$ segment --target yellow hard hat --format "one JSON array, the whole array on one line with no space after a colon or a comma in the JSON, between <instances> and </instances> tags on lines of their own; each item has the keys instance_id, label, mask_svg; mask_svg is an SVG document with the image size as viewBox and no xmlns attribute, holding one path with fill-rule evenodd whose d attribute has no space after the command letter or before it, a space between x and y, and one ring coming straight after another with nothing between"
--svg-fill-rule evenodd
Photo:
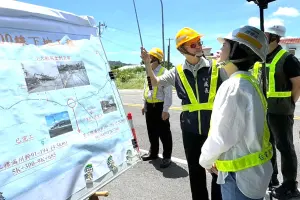
<instances>
[{"instance_id":1,"label":"yellow hard hat","mask_svg":"<svg viewBox=\"0 0 300 200\"><path fill-rule=\"evenodd\" d=\"M177 32L176 37L176 48L178 48L183 44L187 42L196 38L199 38L200 39L203 35L200 34L194 30L190 28L186 27L183 28Z\"/></svg>"},{"instance_id":2,"label":"yellow hard hat","mask_svg":"<svg viewBox=\"0 0 300 200\"><path fill-rule=\"evenodd\" d=\"M164 57L163 51L159 48L155 48L157 47L153 48L149 51L149 54L153 56L159 60L161 62L163 59L163 55Z\"/></svg>"}]
</instances>

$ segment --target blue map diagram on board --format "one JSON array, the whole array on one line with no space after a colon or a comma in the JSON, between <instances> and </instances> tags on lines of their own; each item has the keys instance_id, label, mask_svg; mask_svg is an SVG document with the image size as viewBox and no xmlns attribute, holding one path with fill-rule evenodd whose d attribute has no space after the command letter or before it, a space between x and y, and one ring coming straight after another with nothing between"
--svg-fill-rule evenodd
<instances>
[{"instance_id":1,"label":"blue map diagram on board","mask_svg":"<svg viewBox=\"0 0 300 200\"><path fill-rule=\"evenodd\" d=\"M0 143L1 148L0 169L0 192L8 199L66 199L86 186L84 174L84 168L88 163L93 165L94 179L98 179L111 171L112 162L115 168L126 161L126 153L134 150L131 143L132 135L120 98L114 82L109 77L109 67L103 53L101 44L98 38L92 37L88 39L68 41L64 44L49 44L38 47L33 45L0 44Z\"/></svg>"}]
</instances>

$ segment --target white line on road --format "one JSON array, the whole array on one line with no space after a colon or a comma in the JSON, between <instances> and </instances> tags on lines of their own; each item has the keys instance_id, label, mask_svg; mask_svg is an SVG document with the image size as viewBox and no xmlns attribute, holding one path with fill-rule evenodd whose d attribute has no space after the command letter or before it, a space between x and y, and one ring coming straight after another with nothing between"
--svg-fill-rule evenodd
<instances>
[{"instance_id":1,"label":"white line on road","mask_svg":"<svg viewBox=\"0 0 300 200\"><path fill-rule=\"evenodd\" d=\"M171 157L171 159L173 162L177 162L178 163L187 165L187 161L179 158ZM140 152L148 154L147 153L149 152L146 150L140 149ZM162 154L159 154L159 157L162 158Z\"/></svg>"},{"instance_id":2,"label":"white line on road","mask_svg":"<svg viewBox=\"0 0 300 200\"><path fill-rule=\"evenodd\" d=\"M187 161L179 158L173 157L171 157L171 159L173 162L177 162L178 163L187 165ZM148 154L147 153L149 152L146 150L140 149L140 152ZM162 154L159 154L159 157L162 158ZM300 188L297 189L300 191Z\"/></svg>"}]
</instances>

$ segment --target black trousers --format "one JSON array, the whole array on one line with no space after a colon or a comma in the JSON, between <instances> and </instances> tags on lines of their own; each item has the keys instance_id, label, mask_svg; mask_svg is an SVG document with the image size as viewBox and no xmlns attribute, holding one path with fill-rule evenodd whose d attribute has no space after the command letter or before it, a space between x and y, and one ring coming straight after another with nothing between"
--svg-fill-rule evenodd
<instances>
[{"instance_id":1,"label":"black trousers","mask_svg":"<svg viewBox=\"0 0 300 200\"><path fill-rule=\"evenodd\" d=\"M198 134L187 132L183 132L183 141L189 172L190 184L192 195L192 200L209 200L209 196L207 188L206 175L206 171L199 163L201 153L201 149L207 137ZM212 173L211 194L211 200L221 200L222 198L220 185L216 183L217 179L217 175L213 174Z\"/></svg>"},{"instance_id":2,"label":"black trousers","mask_svg":"<svg viewBox=\"0 0 300 200\"><path fill-rule=\"evenodd\" d=\"M169 119L166 120L162 120L163 104L164 103L158 103L152 104L148 103L146 104L147 108L146 117L146 121L148 133L150 144L150 148L149 152L151 156L157 156L159 152L159 137L161 141L163 146L163 158L171 159L169 158L171 158L173 142L172 141L172 132L171 134Z\"/></svg>"},{"instance_id":3,"label":"black trousers","mask_svg":"<svg viewBox=\"0 0 300 200\"><path fill-rule=\"evenodd\" d=\"M267 117L269 127L271 134L271 142L273 145L273 155L272 162L274 171L273 172L273 177L276 177L278 173L277 161L276 156L276 148L278 149L281 155L281 168L283 177L283 181L290 183L295 186L297 174L297 158L294 146L293 139L293 133L294 115L284 115L268 114Z\"/></svg>"}]
</instances>

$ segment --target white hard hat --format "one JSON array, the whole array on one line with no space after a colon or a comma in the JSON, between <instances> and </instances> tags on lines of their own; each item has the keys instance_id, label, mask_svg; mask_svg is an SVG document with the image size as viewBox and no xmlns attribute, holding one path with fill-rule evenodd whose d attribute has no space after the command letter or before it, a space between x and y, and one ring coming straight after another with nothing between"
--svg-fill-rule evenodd
<instances>
[{"instance_id":1,"label":"white hard hat","mask_svg":"<svg viewBox=\"0 0 300 200\"><path fill-rule=\"evenodd\" d=\"M260 57L262 62L266 62L266 57L268 53L268 41L266 36L265 33L258 29L252 26L247 25L240 28L236 29L224 38L218 38L219 41L222 42L226 39L237 42L246 46L251 49L254 53Z\"/></svg>"},{"instance_id":2,"label":"white hard hat","mask_svg":"<svg viewBox=\"0 0 300 200\"><path fill-rule=\"evenodd\" d=\"M232 32L228 33L225 37L218 37L217 40L222 44L225 42L224 38L227 38L231 36L232 34Z\"/></svg>"},{"instance_id":3,"label":"white hard hat","mask_svg":"<svg viewBox=\"0 0 300 200\"><path fill-rule=\"evenodd\" d=\"M284 26L280 24L271 24L273 25L269 25L268 28L267 26L265 32L268 33L274 34L279 36L284 37L286 32L286 30L285 26Z\"/></svg>"}]
</instances>

